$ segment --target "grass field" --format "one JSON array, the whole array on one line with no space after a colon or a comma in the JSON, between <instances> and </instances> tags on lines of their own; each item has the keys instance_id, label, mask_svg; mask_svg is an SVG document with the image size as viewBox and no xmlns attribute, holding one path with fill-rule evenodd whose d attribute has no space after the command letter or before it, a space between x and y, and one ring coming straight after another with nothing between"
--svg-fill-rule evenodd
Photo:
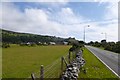
<instances>
[{"instance_id":1,"label":"grass field","mask_svg":"<svg viewBox=\"0 0 120 80\"><path fill-rule=\"evenodd\" d=\"M70 47L71 46L45 46L27 47L23 47L16 45L11 45L11 47L6 49L4 48L3 47L2 59L3 63L2 68L3 72L2 77L5 78L26 78L30 77L30 74L34 72L36 73L39 72L40 66L40 65L44 65L44 67L54 65L52 64L57 62L55 61L58 60L59 60L58 65L54 67L56 68L51 68L45 76L48 76L50 74L56 78L59 78L55 75L59 75L60 71L60 57L67 54ZM79 74L79 78L111 78L117 78L116 75L115 75L104 65L91 53L86 49L85 48L83 56L86 62L85 66L82 68L85 68L87 70L87 74L84 74L82 70L81 70ZM46 67L48 68L50 67ZM39 75L38 73L37 75ZM53 78L52 76L51 78Z\"/></svg>"},{"instance_id":2,"label":"grass field","mask_svg":"<svg viewBox=\"0 0 120 80\"><path fill-rule=\"evenodd\" d=\"M83 73L82 69L80 73L79 76L81 78L101 78L99 79L108 78L117 78L117 76L115 75L102 63L89 51L86 49L84 51L83 58L85 59L86 63L84 67L83 68L87 70L87 74Z\"/></svg>"},{"instance_id":3,"label":"grass field","mask_svg":"<svg viewBox=\"0 0 120 80\"><path fill-rule=\"evenodd\" d=\"M2 77L2 48L0 48L0 80Z\"/></svg>"},{"instance_id":4,"label":"grass field","mask_svg":"<svg viewBox=\"0 0 120 80\"><path fill-rule=\"evenodd\" d=\"M69 50L70 46L43 46L29 47L25 46L27 47L16 46L18 45L12 45L11 47L6 49L4 48L2 53L2 57L3 63L2 68L3 72L2 77L5 78L25 78L29 77L31 73L37 71L35 72L39 71L40 67L41 64L45 66L49 65L50 64L55 61L55 60L60 58L62 56L68 53L68 48Z\"/></svg>"}]
</instances>

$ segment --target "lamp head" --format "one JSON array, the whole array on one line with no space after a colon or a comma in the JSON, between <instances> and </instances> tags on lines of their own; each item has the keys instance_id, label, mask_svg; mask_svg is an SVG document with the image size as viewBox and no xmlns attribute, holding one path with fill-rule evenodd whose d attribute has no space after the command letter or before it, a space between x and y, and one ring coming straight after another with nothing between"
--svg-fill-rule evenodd
<instances>
[{"instance_id":1,"label":"lamp head","mask_svg":"<svg viewBox=\"0 0 120 80\"><path fill-rule=\"evenodd\" d=\"M90 25L87 26L90 27Z\"/></svg>"}]
</instances>

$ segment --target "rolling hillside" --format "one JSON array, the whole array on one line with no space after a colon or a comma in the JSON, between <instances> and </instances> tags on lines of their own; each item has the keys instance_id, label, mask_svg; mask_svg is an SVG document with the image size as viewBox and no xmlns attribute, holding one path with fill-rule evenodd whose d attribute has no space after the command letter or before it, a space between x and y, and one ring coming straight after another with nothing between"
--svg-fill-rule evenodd
<instances>
[{"instance_id":1,"label":"rolling hillside","mask_svg":"<svg viewBox=\"0 0 120 80\"><path fill-rule=\"evenodd\" d=\"M50 42L54 42L58 44L62 44L64 41L68 41L70 39L68 38L62 38L54 36L42 35L33 34L27 33L22 33L10 31L1 29L2 33L2 42L9 43L17 44L23 42L33 42L37 43L40 42L45 43L43 42L49 43Z\"/></svg>"}]
</instances>

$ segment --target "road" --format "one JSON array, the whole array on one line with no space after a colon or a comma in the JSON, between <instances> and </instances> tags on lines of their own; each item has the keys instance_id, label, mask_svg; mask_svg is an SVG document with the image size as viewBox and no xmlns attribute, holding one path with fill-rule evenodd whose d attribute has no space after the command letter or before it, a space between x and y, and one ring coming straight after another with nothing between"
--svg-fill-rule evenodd
<instances>
[{"instance_id":1,"label":"road","mask_svg":"<svg viewBox=\"0 0 120 80\"><path fill-rule=\"evenodd\" d=\"M86 46L86 48L92 52L99 60L103 62L103 64L104 64L115 74L120 78L120 54L119 54L112 52L104 50L94 47L90 46ZM119 58L118 59L118 57L119 57Z\"/></svg>"}]
</instances>

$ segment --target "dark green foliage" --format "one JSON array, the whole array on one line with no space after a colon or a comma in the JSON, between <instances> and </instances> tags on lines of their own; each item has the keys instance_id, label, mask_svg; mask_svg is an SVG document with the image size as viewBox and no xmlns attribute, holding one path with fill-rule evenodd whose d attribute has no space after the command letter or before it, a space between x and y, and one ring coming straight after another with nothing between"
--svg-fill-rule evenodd
<instances>
[{"instance_id":1,"label":"dark green foliage","mask_svg":"<svg viewBox=\"0 0 120 80\"><path fill-rule=\"evenodd\" d=\"M105 47L104 45L104 49L107 50L112 51L112 45L111 47L108 43Z\"/></svg>"},{"instance_id":2,"label":"dark green foliage","mask_svg":"<svg viewBox=\"0 0 120 80\"><path fill-rule=\"evenodd\" d=\"M93 46L98 47L102 46L100 45L102 44L96 41L93 45Z\"/></svg>"},{"instance_id":3,"label":"dark green foliage","mask_svg":"<svg viewBox=\"0 0 120 80\"><path fill-rule=\"evenodd\" d=\"M47 42L45 43L54 42L57 44L63 44L63 43L65 39L63 38L52 36L45 36L33 34L23 33L14 32L12 31L2 30L2 42L16 44L21 44L19 45L23 46L27 44L22 44L20 43L34 42L35 44L42 45L37 43L39 43L39 42L43 43ZM67 38L66 41L68 41ZM33 47L33 44L32 45Z\"/></svg>"},{"instance_id":4,"label":"dark green foliage","mask_svg":"<svg viewBox=\"0 0 120 80\"><path fill-rule=\"evenodd\" d=\"M104 47L105 50L113 51L114 50L114 46L117 45L113 42L110 42L106 43L106 45Z\"/></svg>"},{"instance_id":5,"label":"dark green foliage","mask_svg":"<svg viewBox=\"0 0 120 80\"><path fill-rule=\"evenodd\" d=\"M90 45L92 46L94 43L95 42L91 41L87 44Z\"/></svg>"},{"instance_id":6,"label":"dark green foliage","mask_svg":"<svg viewBox=\"0 0 120 80\"><path fill-rule=\"evenodd\" d=\"M106 50L112 51L118 53L120 53L120 41L116 42L117 43L113 42L106 42L106 40L102 40L101 43L100 43L96 41L97 42L92 42L92 41L87 44L93 46L98 47L102 47Z\"/></svg>"},{"instance_id":7,"label":"dark green foliage","mask_svg":"<svg viewBox=\"0 0 120 80\"><path fill-rule=\"evenodd\" d=\"M11 46L7 43L2 43L2 47L5 48L7 48Z\"/></svg>"},{"instance_id":8,"label":"dark green foliage","mask_svg":"<svg viewBox=\"0 0 120 80\"><path fill-rule=\"evenodd\" d=\"M120 53L120 41L116 43L114 47L113 45L113 51L119 53Z\"/></svg>"},{"instance_id":9,"label":"dark green foliage","mask_svg":"<svg viewBox=\"0 0 120 80\"><path fill-rule=\"evenodd\" d=\"M104 47L105 50L114 51L112 52L120 53L120 41L118 42L114 43L116 42L110 42L106 43L106 45Z\"/></svg>"},{"instance_id":10,"label":"dark green foliage","mask_svg":"<svg viewBox=\"0 0 120 80\"><path fill-rule=\"evenodd\" d=\"M81 47L82 49L84 42L83 45L80 41L74 40L71 41L73 42L68 41L72 44L72 46L69 50L69 52L71 52L76 51L76 52L80 50Z\"/></svg>"},{"instance_id":11,"label":"dark green foliage","mask_svg":"<svg viewBox=\"0 0 120 80\"><path fill-rule=\"evenodd\" d=\"M84 44L84 41L77 41L81 44Z\"/></svg>"},{"instance_id":12,"label":"dark green foliage","mask_svg":"<svg viewBox=\"0 0 120 80\"><path fill-rule=\"evenodd\" d=\"M101 40L101 45L102 47L106 47L107 43L106 40Z\"/></svg>"},{"instance_id":13,"label":"dark green foliage","mask_svg":"<svg viewBox=\"0 0 120 80\"><path fill-rule=\"evenodd\" d=\"M101 40L101 43L106 43L106 40Z\"/></svg>"}]
</instances>

